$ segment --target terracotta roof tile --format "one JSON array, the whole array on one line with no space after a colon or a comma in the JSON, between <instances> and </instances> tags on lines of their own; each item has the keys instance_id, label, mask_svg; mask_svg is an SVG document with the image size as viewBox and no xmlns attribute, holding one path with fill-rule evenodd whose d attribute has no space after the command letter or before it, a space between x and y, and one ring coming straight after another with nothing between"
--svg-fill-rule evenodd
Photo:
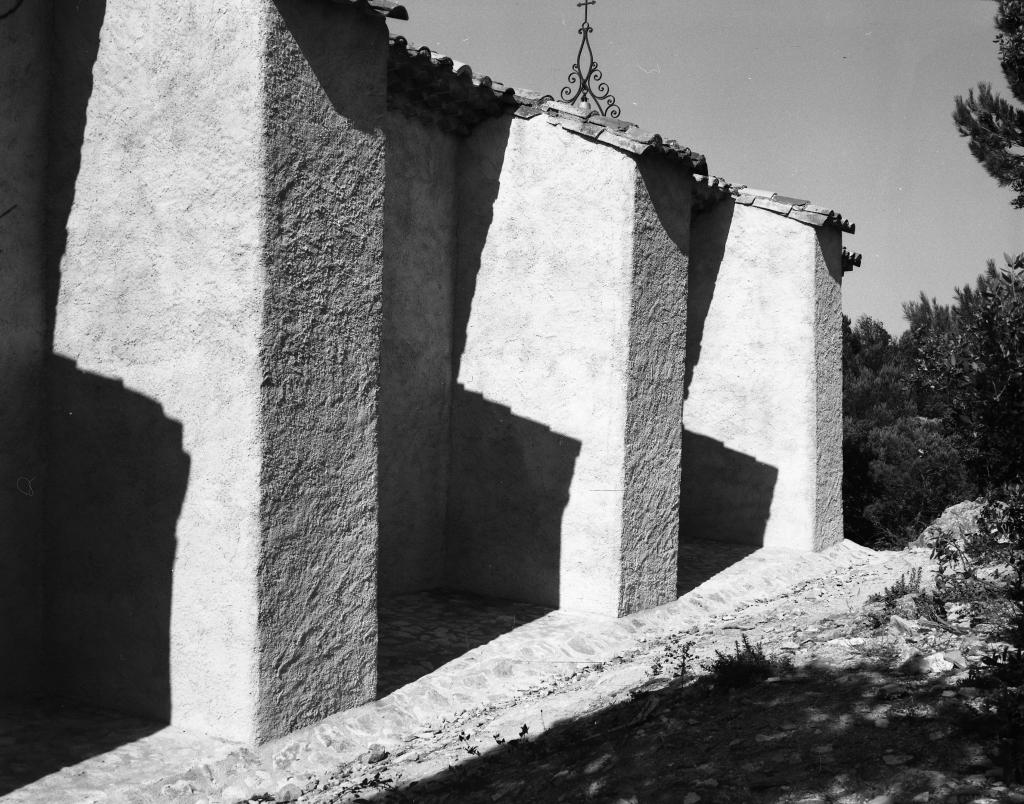
<instances>
[{"instance_id":1,"label":"terracotta roof tile","mask_svg":"<svg viewBox=\"0 0 1024 804\"><path fill-rule=\"evenodd\" d=\"M792 206L803 207L810 203L809 201L804 199L798 199L784 196L776 193L771 197L778 202L788 204Z\"/></svg>"},{"instance_id":2,"label":"terracotta roof tile","mask_svg":"<svg viewBox=\"0 0 1024 804\"><path fill-rule=\"evenodd\" d=\"M834 210L770 191L733 185L722 179L708 176L706 158L672 139L665 139L632 123L558 101L549 94L504 86L485 75L474 74L470 67L424 47L412 47L403 37L397 36L390 40L388 72L389 106L459 135L466 135L482 120L509 112L520 118L530 120L545 115L548 123L637 156L658 155L683 164L694 176L695 210L699 211L728 196L739 204L758 207L812 226L831 226L853 235L856 226ZM363 4L379 13L384 9L404 14L404 9L389 0L331 0L338 3Z\"/></svg>"},{"instance_id":3,"label":"terracotta roof tile","mask_svg":"<svg viewBox=\"0 0 1024 804\"><path fill-rule=\"evenodd\" d=\"M731 197L732 186L722 178L698 174L693 176L694 181L693 194L693 209L695 213L704 211L723 199Z\"/></svg>"},{"instance_id":4,"label":"terracotta roof tile","mask_svg":"<svg viewBox=\"0 0 1024 804\"><path fill-rule=\"evenodd\" d=\"M445 130L464 135L485 118L511 111L520 118L529 119L546 114L549 122L586 137L636 155L657 154L686 164L692 172L706 172L706 159L673 140L663 141L661 137L629 122L602 116L593 111L557 101L551 95L527 90L515 90L495 82L487 76L474 74L471 69L425 47L413 47L401 36L391 38L389 58L389 106L409 115L434 123Z\"/></svg>"},{"instance_id":5,"label":"terracotta roof tile","mask_svg":"<svg viewBox=\"0 0 1024 804\"><path fill-rule=\"evenodd\" d=\"M534 117L544 114L543 110L536 107L521 105L516 107L514 111L515 116L524 119L531 119Z\"/></svg>"},{"instance_id":6,"label":"terracotta roof tile","mask_svg":"<svg viewBox=\"0 0 1024 804\"><path fill-rule=\"evenodd\" d=\"M862 261L862 254L850 252L843 246L842 253L842 269L843 273L851 272L856 267L861 267Z\"/></svg>"},{"instance_id":7,"label":"terracotta roof tile","mask_svg":"<svg viewBox=\"0 0 1024 804\"><path fill-rule=\"evenodd\" d=\"M580 134L592 140L598 140L601 133L605 130L602 126L583 120L576 120L569 118L565 118L558 121L549 119L548 122L566 129Z\"/></svg>"},{"instance_id":8,"label":"terracotta roof tile","mask_svg":"<svg viewBox=\"0 0 1024 804\"><path fill-rule=\"evenodd\" d=\"M792 204L787 204L778 202L771 198L764 198L758 197L753 201L753 206L774 212L787 217L794 208Z\"/></svg>"},{"instance_id":9,"label":"terracotta roof tile","mask_svg":"<svg viewBox=\"0 0 1024 804\"><path fill-rule=\"evenodd\" d=\"M802 199L788 197L770 191L751 188L740 185L732 185L722 179L699 175L695 177L695 208L698 212L726 197L731 197L737 204L757 207L801 222L813 226L830 226L850 234L855 232L855 225L834 210L814 205Z\"/></svg>"},{"instance_id":10,"label":"terracotta roof tile","mask_svg":"<svg viewBox=\"0 0 1024 804\"><path fill-rule=\"evenodd\" d=\"M794 219L813 226L824 226L828 221L827 216L812 212L810 212L805 209L795 208L790 211L787 216Z\"/></svg>"},{"instance_id":11,"label":"terracotta roof tile","mask_svg":"<svg viewBox=\"0 0 1024 804\"><path fill-rule=\"evenodd\" d=\"M539 103L545 101L552 101L555 99L549 94L542 93L532 90L518 89L515 93L515 97L518 102L525 103Z\"/></svg>"},{"instance_id":12,"label":"terracotta roof tile","mask_svg":"<svg viewBox=\"0 0 1024 804\"><path fill-rule=\"evenodd\" d=\"M635 125L631 125L623 131L624 135L634 141L647 144L662 144L662 139L659 135L644 130Z\"/></svg>"},{"instance_id":13,"label":"terracotta roof tile","mask_svg":"<svg viewBox=\"0 0 1024 804\"><path fill-rule=\"evenodd\" d=\"M445 55L433 53L428 47L412 47L401 35L390 39L388 66L388 106L455 134L464 135L484 119L500 115L516 106L514 91L494 82L487 76L476 75L468 65L458 63Z\"/></svg>"},{"instance_id":14,"label":"terracotta roof tile","mask_svg":"<svg viewBox=\"0 0 1024 804\"><path fill-rule=\"evenodd\" d=\"M405 7L392 0L329 0L336 5L343 5L355 7L367 13L378 15L383 17L401 20L409 20L408 13Z\"/></svg>"},{"instance_id":15,"label":"terracotta roof tile","mask_svg":"<svg viewBox=\"0 0 1024 804\"><path fill-rule=\"evenodd\" d=\"M629 128L631 124L629 122L596 114L590 116L590 121L599 125L612 131L624 131Z\"/></svg>"}]
</instances>

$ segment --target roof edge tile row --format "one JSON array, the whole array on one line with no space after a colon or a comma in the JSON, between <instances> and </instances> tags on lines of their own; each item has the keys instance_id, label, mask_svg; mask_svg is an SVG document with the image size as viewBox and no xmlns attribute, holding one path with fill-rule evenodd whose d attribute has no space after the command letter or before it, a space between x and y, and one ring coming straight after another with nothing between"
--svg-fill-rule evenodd
<instances>
[{"instance_id":1,"label":"roof edge tile row","mask_svg":"<svg viewBox=\"0 0 1024 804\"><path fill-rule=\"evenodd\" d=\"M393 0L328 0L335 5L353 7L365 13L392 19L407 21L409 17L406 8Z\"/></svg>"},{"instance_id":2,"label":"roof edge tile row","mask_svg":"<svg viewBox=\"0 0 1024 804\"><path fill-rule=\"evenodd\" d=\"M404 37L394 35L389 42L388 75L388 106L406 115L436 126L444 131L464 136L485 119L498 116L515 107L516 102L513 90L493 81L487 76L474 74L470 67L429 49L410 45Z\"/></svg>"},{"instance_id":3,"label":"roof edge tile row","mask_svg":"<svg viewBox=\"0 0 1024 804\"><path fill-rule=\"evenodd\" d=\"M555 100L553 96L528 90L515 90L473 71L469 66L424 47L411 46L403 36L390 38L388 70L389 107L463 137L485 119L510 112L520 118L530 120L544 115L547 123L636 156L658 155L683 164L694 177L695 207L698 211L729 196L738 204L760 208L815 227L833 227L852 235L857 227L835 210L771 191L754 189L709 176L705 157L673 139L668 139L628 121L603 116L597 112ZM393 4L386 0L331 0L335 2Z\"/></svg>"},{"instance_id":4,"label":"roof edge tile row","mask_svg":"<svg viewBox=\"0 0 1024 804\"><path fill-rule=\"evenodd\" d=\"M812 226L837 228L848 234L854 234L857 226L834 209L813 204L808 200L789 197L772 191L755 189L740 185L735 185L717 177L703 176L694 176L697 186L696 198L699 210L727 196L732 197L736 203L766 210Z\"/></svg>"}]
</instances>

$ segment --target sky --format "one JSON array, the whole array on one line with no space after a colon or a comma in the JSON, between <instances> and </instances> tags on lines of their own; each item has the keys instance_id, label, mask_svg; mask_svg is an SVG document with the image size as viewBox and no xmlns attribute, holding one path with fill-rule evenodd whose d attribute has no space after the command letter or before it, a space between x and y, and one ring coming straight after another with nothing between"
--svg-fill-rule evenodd
<instances>
[{"instance_id":1,"label":"sky","mask_svg":"<svg viewBox=\"0 0 1024 804\"><path fill-rule=\"evenodd\" d=\"M971 283L989 259L1024 251L1024 212L1010 208L1011 191L999 187L973 158L951 122L954 96L986 80L1006 94L993 39L996 2L985 0L599 0L590 9L594 53L621 108L622 117L706 155L710 172L731 182L804 199L836 209L858 226L856 235L844 235L844 246L863 255L863 266L844 278L844 311L853 318L869 314L895 334L905 329L901 304L923 292L946 304L956 287ZM558 94L576 56L582 10L571 0L403 0L411 20L388 22L392 33L456 59L509 86Z\"/></svg>"}]
</instances>

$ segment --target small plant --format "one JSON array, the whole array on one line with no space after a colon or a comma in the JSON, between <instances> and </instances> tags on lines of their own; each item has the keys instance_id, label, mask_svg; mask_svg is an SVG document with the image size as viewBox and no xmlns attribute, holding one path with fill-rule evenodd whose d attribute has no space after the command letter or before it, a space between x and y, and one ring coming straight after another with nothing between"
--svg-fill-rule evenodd
<instances>
[{"instance_id":1,"label":"small plant","mask_svg":"<svg viewBox=\"0 0 1024 804\"><path fill-rule=\"evenodd\" d=\"M892 586L886 587L882 593L873 594L867 598L867 602L882 602L885 613L892 613L895 609L895 605L898 600L910 594L917 594L921 592L922 568L912 568L909 573L902 574Z\"/></svg>"},{"instance_id":2,"label":"small plant","mask_svg":"<svg viewBox=\"0 0 1024 804\"><path fill-rule=\"evenodd\" d=\"M997 730L1004 780L1014 782L1024 780L1024 485L1012 484L1003 487L986 502L979 517L977 531L964 537L961 542L946 538L936 543L932 554L938 561L937 591L945 600L968 603L973 610L980 611L994 621L1007 623L1011 645L995 655L984 658L980 667L971 669L969 683L986 691L985 704Z\"/></svg>"},{"instance_id":3,"label":"small plant","mask_svg":"<svg viewBox=\"0 0 1024 804\"><path fill-rule=\"evenodd\" d=\"M369 791L391 790L394 786L394 782L391 778L382 776L381 772L377 771L372 777L365 777L361 780L351 784L347 792L356 794ZM362 799L356 798L357 801Z\"/></svg>"},{"instance_id":4,"label":"small plant","mask_svg":"<svg viewBox=\"0 0 1024 804\"><path fill-rule=\"evenodd\" d=\"M692 659L693 641L685 642L672 642L666 645L662 654L654 659L651 665L651 675L656 676L666 675L672 678L680 678L686 675L689 670Z\"/></svg>"},{"instance_id":5,"label":"small plant","mask_svg":"<svg viewBox=\"0 0 1024 804\"><path fill-rule=\"evenodd\" d=\"M959 539L949 536L940 537L933 546L932 555L937 560L936 593L943 602L967 603L984 620L998 621L1007 620L1011 630L1011 642L1024 648L1024 488L1012 485L1002 489L986 502L979 516L977 530Z\"/></svg>"},{"instance_id":6,"label":"small plant","mask_svg":"<svg viewBox=\"0 0 1024 804\"><path fill-rule=\"evenodd\" d=\"M518 737L510 739L503 738L499 733L492 734L492 737L498 746L506 746L510 749L522 748L530 745L526 738L529 732L529 727L524 723L520 728Z\"/></svg>"},{"instance_id":7,"label":"small plant","mask_svg":"<svg viewBox=\"0 0 1024 804\"><path fill-rule=\"evenodd\" d=\"M788 657L770 656L765 653L762 642L752 643L744 633L742 643L736 642L733 654L716 651L716 658L702 666L708 671L715 686L720 689L736 689L752 685L767 678L775 676L789 669L792 663Z\"/></svg>"},{"instance_id":8,"label":"small plant","mask_svg":"<svg viewBox=\"0 0 1024 804\"><path fill-rule=\"evenodd\" d=\"M479 748L470 742L472 736L464 731L460 731L458 739L463 748L471 755L479 755L480 753Z\"/></svg>"}]
</instances>

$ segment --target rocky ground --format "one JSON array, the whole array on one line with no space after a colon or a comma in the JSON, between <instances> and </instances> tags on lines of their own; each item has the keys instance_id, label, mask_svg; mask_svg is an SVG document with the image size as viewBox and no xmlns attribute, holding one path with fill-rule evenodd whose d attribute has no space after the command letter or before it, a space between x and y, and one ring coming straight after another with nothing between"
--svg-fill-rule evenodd
<instances>
[{"instance_id":1,"label":"rocky ground","mask_svg":"<svg viewBox=\"0 0 1024 804\"><path fill-rule=\"evenodd\" d=\"M343 714L256 752L227 746L221 757L154 773L173 735L162 732L48 776L11 793L11 802L195 802L199 804L300 801L312 803L371 801L422 802L844 802L848 803L1024 801L1024 788L1007 779L983 695L971 686L970 669L1001 647L998 623L964 609L942 621L911 597L895 598L889 608L866 600L922 567L927 586L930 562L927 549L879 554L846 545L831 555L754 554L731 558L727 569L702 565L694 577L709 578L671 605L622 620L580 619L557 613L535 618L501 635L446 664L373 704ZM744 653L743 642L774 660L764 677L727 689L722 674L709 670L720 657ZM118 763L151 781L121 785ZM716 545L703 559L695 552L690 564L723 559ZM176 751L190 747L175 735Z\"/></svg>"},{"instance_id":2,"label":"rocky ground","mask_svg":"<svg viewBox=\"0 0 1024 804\"><path fill-rule=\"evenodd\" d=\"M590 666L502 705L462 713L388 751L378 747L331 775L306 781L301 800L320 803L371 800L423 802L803 802L1024 802L1024 786L1007 784L979 691L965 685L970 666L1000 647L989 622L933 622L914 609L912 598L898 602L904 616L886 613L880 603L866 604L863 597L887 574L876 566L847 576L809 580L788 592L711 620L698 629L654 640L601 666ZM772 676L731 691L716 687L706 667L717 655L743 652L742 639L781 659ZM920 565L926 563L926 550L903 556ZM889 586L899 563L890 561Z\"/></svg>"}]
</instances>

